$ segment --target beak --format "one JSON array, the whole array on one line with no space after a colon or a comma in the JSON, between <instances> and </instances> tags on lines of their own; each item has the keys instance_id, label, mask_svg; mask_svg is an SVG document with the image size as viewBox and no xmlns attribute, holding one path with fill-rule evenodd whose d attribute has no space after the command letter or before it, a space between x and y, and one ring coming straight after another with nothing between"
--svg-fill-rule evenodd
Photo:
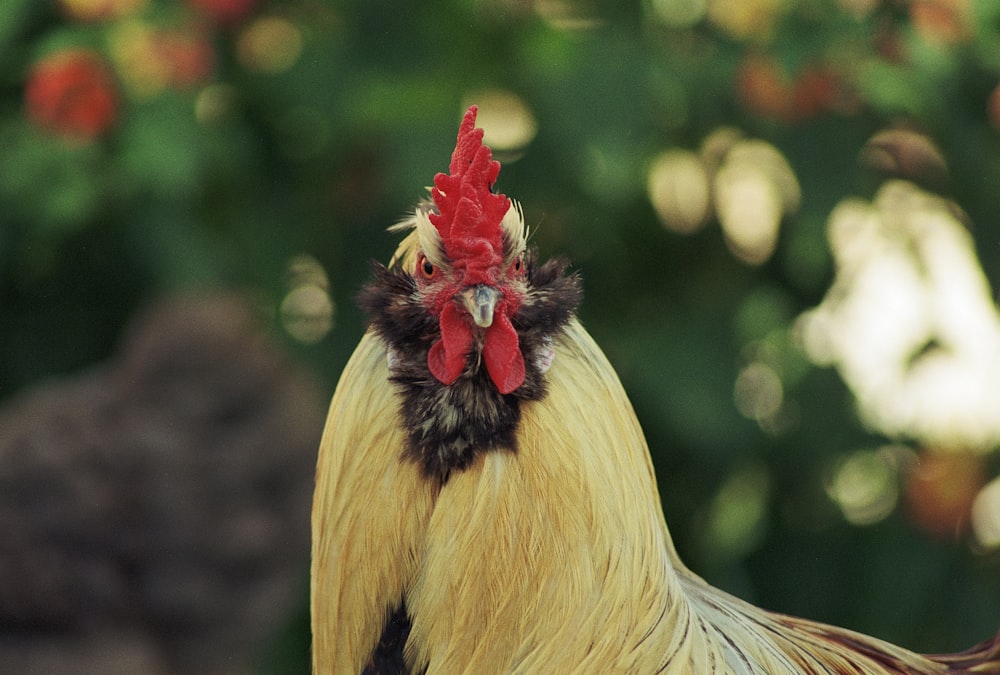
<instances>
[{"instance_id":1,"label":"beak","mask_svg":"<svg viewBox=\"0 0 1000 675\"><path fill-rule=\"evenodd\" d=\"M491 327L493 321L495 305L502 295L500 291L493 287L485 284L480 284L463 290L460 294L463 303L478 327L485 328Z\"/></svg>"}]
</instances>

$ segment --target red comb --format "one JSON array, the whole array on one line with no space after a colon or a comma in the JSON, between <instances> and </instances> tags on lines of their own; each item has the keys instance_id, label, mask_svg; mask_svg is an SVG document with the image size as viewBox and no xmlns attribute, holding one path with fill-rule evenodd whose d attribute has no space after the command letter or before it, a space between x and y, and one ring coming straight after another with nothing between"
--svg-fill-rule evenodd
<instances>
[{"instance_id":1,"label":"red comb","mask_svg":"<svg viewBox=\"0 0 1000 675\"><path fill-rule=\"evenodd\" d=\"M440 234L445 252L455 269L463 271L465 284L492 283L488 270L501 263L503 252L503 236L500 224L511 203L504 194L494 194L491 190L500 170L500 163L492 159L492 151L482 143L483 131L474 126L478 109L474 104L466 112L460 125L456 146L449 166L450 176L439 172L435 177L431 195L439 213L430 214L430 220Z\"/></svg>"},{"instance_id":2,"label":"red comb","mask_svg":"<svg viewBox=\"0 0 1000 675\"><path fill-rule=\"evenodd\" d=\"M482 143L483 131L474 127L478 108L472 105L463 117L449 167L450 175L436 174L431 194L438 211L428 216L440 235L445 253L460 285L495 284L503 261L503 231L501 223L512 203L504 194L494 194L491 189L500 169L500 163L492 159L491 150ZM510 394L523 384L526 373L517 333L510 320L510 315L517 311L519 300L516 294L505 295L495 306L493 322L486 330L482 362L500 394ZM465 370L467 358L473 344L473 332L468 315L453 302L442 307L439 316L441 336L428 350L428 368L437 380L448 386Z\"/></svg>"}]
</instances>

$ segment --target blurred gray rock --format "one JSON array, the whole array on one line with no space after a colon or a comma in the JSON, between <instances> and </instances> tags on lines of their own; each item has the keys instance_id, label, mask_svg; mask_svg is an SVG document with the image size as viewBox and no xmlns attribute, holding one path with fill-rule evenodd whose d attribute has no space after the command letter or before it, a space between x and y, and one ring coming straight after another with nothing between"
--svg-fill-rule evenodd
<instances>
[{"instance_id":1,"label":"blurred gray rock","mask_svg":"<svg viewBox=\"0 0 1000 675\"><path fill-rule=\"evenodd\" d=\"M37 386L0 406L0 673L102 673L246 673L267 643L304 601L308 560L309 514L315 457L326 406L312 378L297 370L259 323L247 297L220 294L169 300L146 311L125 335L119 355L93 371Z\"/></svg>"}]
</instances>

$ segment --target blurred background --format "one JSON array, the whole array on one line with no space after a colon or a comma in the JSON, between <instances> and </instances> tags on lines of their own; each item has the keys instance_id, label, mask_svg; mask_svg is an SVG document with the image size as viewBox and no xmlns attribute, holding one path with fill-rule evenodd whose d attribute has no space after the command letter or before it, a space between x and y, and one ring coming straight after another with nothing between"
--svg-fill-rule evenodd
<instances>
[{"instance_id":1,"label":"blurred background","mask_svg":"<svg viewBox=\"0 0 1000 675\"><path fill-rule=\"evenodd\" d=\"M609 355L635 405L651 446L667 518L683 559L710 582L767 608L846 626L923 651L957 651L995 632L1000 621L1000 325L994 290L1000 275L1000 5L992 0L430 0L419 3L319 0L5 0L0 6L0 671L53 673L307 673L308 516L315 454L329 395L365 324L353 301L371 259L388 260L398 237L386 233L448 163L461 113L472 102L503 169L497 187L521 201L541 255L567 254L585 279L582 320Z\"/></svg>"}]
</instances>

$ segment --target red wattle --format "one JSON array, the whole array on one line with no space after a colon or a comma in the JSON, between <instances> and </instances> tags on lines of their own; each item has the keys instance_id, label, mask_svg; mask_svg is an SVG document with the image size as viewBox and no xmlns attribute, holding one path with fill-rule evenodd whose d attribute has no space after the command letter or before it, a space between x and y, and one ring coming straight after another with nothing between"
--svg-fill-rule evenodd
<instances>
[{"instance_id":1,"label":"red wattle","mask_svg":"<svg viewBox=\"0 0 1000 675\"><path fill-rule=\"evenodd\" d=\"M472 343L472 330L461 309L452 302L442 308L439 319L442 337L433 344L428 352L428 367L433 376L445 385L450 385L458 378L465 366L466 358Z\"/></svg>"},{"instance_id":2,"label":"red wattle","mask_svg":"<svg viewBox=\"0 0 1000 675\"><path fill-rule=\"evenodd\" d=\"M496 309L493 323L487 331L483 356L488 373L501 394L510 394L523 384L526 374L524 360L521 352L517 333L507 316L505 303L501 303Z\"/></svg>"}]
</instances>

